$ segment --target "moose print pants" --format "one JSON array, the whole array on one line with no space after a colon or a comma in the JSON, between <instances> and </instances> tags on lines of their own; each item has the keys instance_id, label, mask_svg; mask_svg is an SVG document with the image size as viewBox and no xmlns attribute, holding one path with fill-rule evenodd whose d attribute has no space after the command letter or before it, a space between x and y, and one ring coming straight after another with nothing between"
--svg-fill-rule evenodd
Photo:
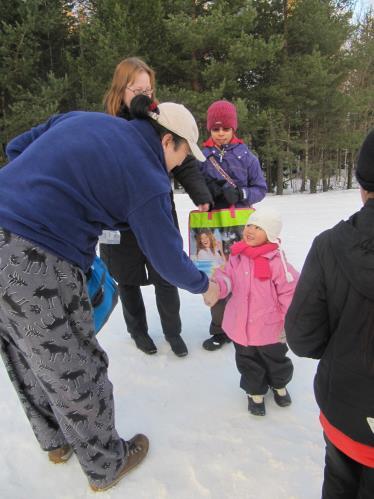
<instances>
[{"instance_id":1,"label":"moose print pants","mask_svg":"<svg viewBox=\"0 0 374 499\"><path fill-rule=\"evenodd\" d=\"M48 451L69 443L73 448L78 459L91 484L102 486L108 484L115 478L126 459L126 443L120 438L115 429L112 385L107 376L108 358L94 336L91 306L87 295L84 274L79 268L53 255L31 243L0 228L0 352L11 380L42 449Z\"/></svg>"}]
</instances>

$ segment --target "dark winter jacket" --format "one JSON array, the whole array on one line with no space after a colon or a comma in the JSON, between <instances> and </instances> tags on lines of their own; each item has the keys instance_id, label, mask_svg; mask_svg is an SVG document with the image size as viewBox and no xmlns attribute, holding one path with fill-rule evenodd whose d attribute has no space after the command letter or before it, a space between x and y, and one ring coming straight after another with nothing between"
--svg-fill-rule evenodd
<instances>
[{"instance_id":1,"label":"dark winter jacket","mask_svg":"<svg viewBox=\"0 0 374 499\"><path fill-rule=\"evenodd\" d=\"M267 190L267 186L258 159L241 140L236 139L233 143L225 145L221 148L216 147L212 140L205 141L203 152L207 159L204 163L200 163L201 170L213 194L215 204L215 208L225 208L229 206L220 192L215 197L214 181L223 182L223 188L229 187L229 184L224 182L224 178L217 170L209 159L209 157L213 156L226 173L229 175L236 185L241 191L244 199L236 204L237 207L247 207L262 200L265 196Z\"/></svg>"},{"instance_id":2,"label":"dark winter jacket","mask_svg":"<svg viewBox=\"0 0 374 499\"><path fill-rule=\"evenodd\" d=\"M207 276L199 272L183 251L183 241L172 219L170 197L170 180L165 166L163 150L158 136L151 124L144 120L127 121L101 113L74 112L52 118L45 124L26 132L12 141L7 148L7 153L12 162L0 171L0 226L25 238L75 264L87 271L93 259L98 238L103 229L120 230L128 227L132 229L143 252L158 271L168 282L195 293L204 292L208 286Z\"/></svg>"},{"instance_id":3,"label":"dark winter jacket","mask_svg":"<svg viewBox=\"0 0 374 499\"><path fill-rule=\"evenodd\" d=\"M330 424L358 443L374 446L374 434L369 424L370 418L374 418L374 200L369 200L362 209L347 221L342 221L333 228L322 233L315 239L306 259L294 297L286 317L286 333L289 346L297 355L320 359L314 383L315 393L318 405Z\"/></svg>"},{"instance_id":4,"label":"dark winter jacket","mask_svg":"<svg viewBox=\"0 0 374 499\"><path fill-rule=\"evenodd\" d=\"M199 167L199 163L193 156L189 155L182 164L173 169L172 172L173 177L180 183L195 205L197 206L201 204L210 204L213 208L213 199L202 174Z\"/></svg>"}]
</instances>

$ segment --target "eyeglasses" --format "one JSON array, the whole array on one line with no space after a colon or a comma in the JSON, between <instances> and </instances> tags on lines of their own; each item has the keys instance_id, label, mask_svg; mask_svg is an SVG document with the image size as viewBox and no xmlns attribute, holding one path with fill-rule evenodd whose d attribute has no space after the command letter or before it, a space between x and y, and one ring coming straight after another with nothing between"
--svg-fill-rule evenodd
<instances>
[{"instance_id":1,"label":"eyeglasses","mask_svg":"<svg viewBox=\"0 0 374 499\"><path fill-rule=\"evenodd\" d=\"M132 92L135 96L143 94L141 95L145 95L150 96L153 94L153 89L151 88L143 89L145 90L139 89L133 89L129 87L126 87L126 89Z\"/></svg>"}]
</instances>

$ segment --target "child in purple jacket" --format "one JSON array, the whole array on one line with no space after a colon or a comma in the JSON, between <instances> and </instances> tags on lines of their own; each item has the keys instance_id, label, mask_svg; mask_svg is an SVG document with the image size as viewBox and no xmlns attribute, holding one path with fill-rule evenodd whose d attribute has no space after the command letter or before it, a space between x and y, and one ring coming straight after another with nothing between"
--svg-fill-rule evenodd
<instances>
[{"instance_id":1,"label":"child in purple jacket","mask_svg":"<svg viewBox=\"0 0 374 499\"><path fill-rule=\"evenodd\" d=\"M232 294L226 305L222 326L225 332L234 343L236 354L236 364L241 376L240 386L245 390L248 396L248 409L253 415L265 416L264 396L270 387L274 394L274 400L281 408L291 404L291 398L286 388L293 375L293 364L286 354L288 350L284 337L284 319L294 293L298 276L298 272L286 262L283 252L279 247L279 236L282 224L280 217L273 209L261 207L251 214L243 231L243 240L231 246L231 254L225 268L216 270L214 277L220 288L220 299Z\"/></svg>"},{"instance_id":2,"label":"child in purple jacket","mask_svg":"<svg viewBox=\"0 0 374 499\"><path fill-rule=\"evenodd\" d=\"M212 103L207 112L207 128L211 136L203 145L203 152L207 159L204 163L200 163L201 170L213 197L215 209L227 208L233 205L237 207L248 207L262 200L266 194L267 186L258 159L235 134L238 127L237 115L235 106L227 101L222 100ZM230 341L222 329L222 322L225 305L225 300L220 300L211 310L212 318L209 331L212 336L203 342L203 348L210 351L217 350ZM235 185L231 185L230 178Z\"/></svg>"}]
</instances>

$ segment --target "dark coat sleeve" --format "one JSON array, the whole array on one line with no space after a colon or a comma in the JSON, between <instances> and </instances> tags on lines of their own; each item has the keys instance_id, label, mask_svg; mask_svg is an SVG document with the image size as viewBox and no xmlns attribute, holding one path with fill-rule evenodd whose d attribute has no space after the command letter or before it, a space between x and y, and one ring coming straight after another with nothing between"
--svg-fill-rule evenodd
<instances>
[{"instance_id":1,"label":"dark coat sleeve","mask_svg":"<svg viewBox=\"0 0 374 499\"><path fill-rule=\"evenodd\" d=\"M330 339L330 332L328 308L324 278L324 271L318 253L318 237L314 242L308 254L301 273L292 302L287 313L285 323L285 328L287 341L292 351L298 356L319 359L321 358Z\"/></svg>"},{"instance_id":2,"label":"dark coat sleeve","mask_svg":"<svg viewBox=\"0 0 374 499\"><path fill-rule=\"evenodd\" d=\"M172 173L176 180L181 184L195 205L205 204L207 203L213 206L213 198L206 184L204 177L199 168L197 160L193 156L189 155L182 164L173 169Z\"/></svg>"}]
</instances>

